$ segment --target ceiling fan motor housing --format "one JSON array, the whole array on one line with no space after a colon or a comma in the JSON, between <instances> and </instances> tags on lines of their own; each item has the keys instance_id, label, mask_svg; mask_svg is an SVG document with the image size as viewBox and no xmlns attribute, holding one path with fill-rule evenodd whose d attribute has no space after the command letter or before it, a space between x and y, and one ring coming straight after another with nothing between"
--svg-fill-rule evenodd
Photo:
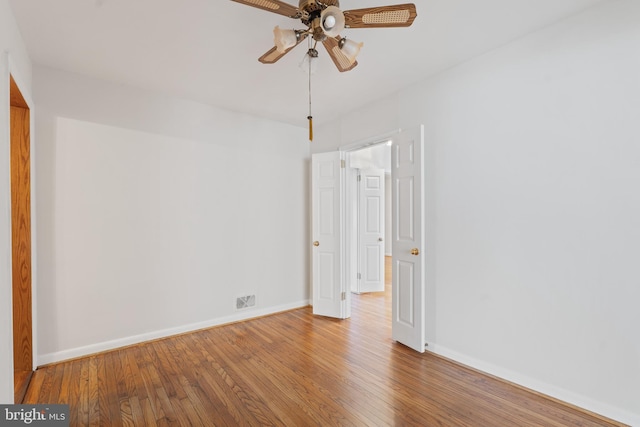
<instances>
[{"instance_id":1,"label":"ceiling fan motor housing","mask_svg":"<svg viewBox=\"0 0 640 427\"><path fill-rule=\"evenodd\" d=\"M323 1L311 0L299 0L299 10L305 10L309 12L313 10L321 10L325 8L323 7L330 6L334 6L339 7L339 0L327 0Z\"/></svg>"},{"instance_id":2,"label":"ceiling fan motor housing","mask_svg":"<svg viewBox=\"0 0 640 427\"><path fill-rule=\"evenodd\" d=\"M314 19L319 18L322 12L326 7L330 6L334 6L339 7L339 0L326 0L321 2L316 0L300 0L298 9L302 11L303 15L301 19L304 24L310 26Z\"/></svg>"},{"instance_id":3,"label":"ceiling fan motor housing","mask_svg":"<svg viewBox=\"0 0 640 427\"><path fill-rule=\"evenodd\" d=\"M322 20L323 11L330 7L339 8L339 0L327 0L323 1L313 0L299 0L299 9L302 13L301 21L310 28L310 33L315 41L323 42L327 37L327 31Z\"/></svg>"}]
</instances>

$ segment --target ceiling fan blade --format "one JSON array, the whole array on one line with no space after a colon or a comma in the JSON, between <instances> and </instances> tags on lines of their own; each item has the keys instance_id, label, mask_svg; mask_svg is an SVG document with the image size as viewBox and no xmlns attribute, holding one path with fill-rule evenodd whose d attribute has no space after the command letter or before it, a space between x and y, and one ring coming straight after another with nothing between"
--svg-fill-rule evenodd
<instances>
[{"instance_id":1,"label":"ceiling fan blade","mask_svg":"<svg viewBox=\"0 0 640 427\"><path fill-rule=\"evenodd\" d=\"M339 46L340 37L339 36L335 38L328 37L322 42L333 61L336 66L340 72L344 72L354 69L358 64L356 60L352 65L346 55L343 53Z\"/></svg>"},{"instance_id":2,"label":"ceiling fan blade","mask_svg":"<svg viewBox=\"0 0 640 427\"><path fill-rule=\"evenodd\" d=\"M282 15L293 18L300 18L301 16L300 10L296 7L287 3L277 0L232 0L232 1L254 7L267 11Z\"/></svg>"},{"instance_id":3,"label":"ceiling fan blade","mask_svg":"<svg viewBox=\"0 0 640 427\"><path fill-rule=\"evenodd\" d=\"M278 52L276 45L268 51L259 58L259 62L266 64L272 64L276 62L284 56L302 42L306 39L307 35L303 34L295 45L289 48L283 52Z\"/></svg>"},{"instance_id":4,"label":"ceiling fan blade","mask_svg":"<svg viewBox=\"0 0 640 427\"><path fill-rule=\"evenodd\" d=\"M412 24L417 15L415 4L404 4L385 6L367 8L344 11L345 25L348 28L365 28L388 27L407 27Z\"/></svg>"}]
</instances>

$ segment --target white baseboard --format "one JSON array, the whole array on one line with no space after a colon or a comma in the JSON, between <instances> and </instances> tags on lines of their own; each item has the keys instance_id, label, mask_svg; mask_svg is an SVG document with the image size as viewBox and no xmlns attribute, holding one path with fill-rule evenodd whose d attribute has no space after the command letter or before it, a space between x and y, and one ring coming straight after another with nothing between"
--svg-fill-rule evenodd
<instances>
[{"instance_id":1,"label":"white baseboard","mask_svg":"<svg viewBox=\"0 0 640 427\"><path fill-rule=\"evenodd\" d=\"M307 300L294 303L258 309L252 309L236 313L232 315L166 329L151 332L88 345L46 354L39 355L37 359L37 366L39 366L76 358L131 345L179 334L235 322L245 320L308 306L311 302Z\"/></svg>"},{"instance_id":2,"label":"white baseboard","mask_svg":"<svg viewBox=\"0 0 640 427\"><path fill-rule=\"evenodd\" d=\"M467 366L500 378L532 390L603 416L632 426L636 426L640 427L640 414L635 414L630 412L557 387L508 370L492 364L481 361L449 349L440 345L429 344L428 351L447 358Z\"/></svg>"}]
</instances>

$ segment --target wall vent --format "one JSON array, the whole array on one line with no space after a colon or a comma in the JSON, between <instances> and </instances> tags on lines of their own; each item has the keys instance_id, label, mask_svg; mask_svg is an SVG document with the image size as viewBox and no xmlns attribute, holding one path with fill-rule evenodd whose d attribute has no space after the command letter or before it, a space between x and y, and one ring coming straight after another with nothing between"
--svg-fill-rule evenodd
<instances>
[{"instance_id":1,"label":"wall vent","mask_svg":"<svg viewBox=\"0 0 640 427\"><path fill-rule=\"evenodd\" d=\"M254 295L248 295L246 296L238 297L236 300L236 309L239 309L238 310L247 308L255 306L256 302L256 296Z\"/></svg>"}]
</instances>

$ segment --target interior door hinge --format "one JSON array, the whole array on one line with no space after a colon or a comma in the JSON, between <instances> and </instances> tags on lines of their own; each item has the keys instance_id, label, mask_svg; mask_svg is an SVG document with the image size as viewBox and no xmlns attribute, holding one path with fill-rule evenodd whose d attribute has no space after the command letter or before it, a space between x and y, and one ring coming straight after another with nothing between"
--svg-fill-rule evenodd
<instances>
[{"instance_id":1,"label":"interior door hinge","mask_svg":"<svg viewBox=\"0 0 640 427\"><path fill-rule=\"evenodd\" d=\"M359 183L362 179L362 176L360 175L358 175L357 180Z\"/></svg>"},{"instance_id":2,"label":"interior door hinge","mask_svg":"<svg viewBox=\"0 0 640 427\"><path fill-rule=\"evenodd\" d=\"M343 291L341 294L341 300L344 301L346 300L346 292Z\"/></svg>"},{"instance_id":3,"label":"interior door hinge","mask_svg":"<svg viewBox=\"0 0 640 427\"><path fill-rule=\"evenodd\" d=\"M358 280L361 280L362 276L361 278L361 273L358 273L357 276Z\"/></svg>"},{"instance_id":4,"label":"interior door hinge","mask_svg":"<svg viewBox=\"0 0 640 427\"><path fill-rule=\"evenodd\" d=\"M343 158L341 161L341 168L346 168L346 162Z\"/></svg>"}]
</instances>

